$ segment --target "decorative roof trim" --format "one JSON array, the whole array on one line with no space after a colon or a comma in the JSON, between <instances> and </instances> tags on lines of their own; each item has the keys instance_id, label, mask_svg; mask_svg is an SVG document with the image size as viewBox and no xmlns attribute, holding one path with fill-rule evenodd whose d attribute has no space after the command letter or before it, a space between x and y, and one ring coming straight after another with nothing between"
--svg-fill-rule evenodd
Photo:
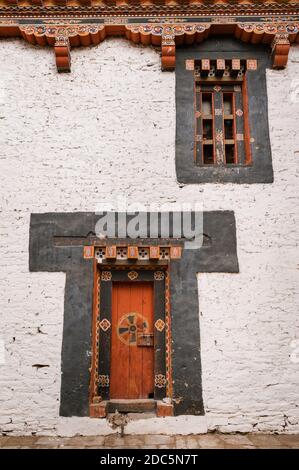
<instances>
[{"instance_id":1,"label":"decorative roof trim","mask_svg":"<svg viewBox=\"0 0 299 470\"><path fill-rule=\"evenodd\" d=\"M167 14L175 12L184 12L189 14L195 11L211 11L214 13L227 9L241 12L250 11L256 8L274 11L298 6L298 0L1 0L0 10L12 10L20 12L25 11L32 10L49 12L53 11L62 10L75 13L84 10L91 12L119 13L134 12L134 14L139 11L143 14L149 11L157 11L160 15L163 9L167 10Z\"/></svg>"},{"instance_id":2,"label":"decorative roof trim","mask_svg":"<svg viewBox=\"0 0 299 470\"><path fill-rule=\"evenodd\" d=\"M97 45L109 36L123 36L137 44L152 45L161 49L163 71L175 69L176 46L201 42L211 35L230 34L244 42L255 44L267 44L272 48L273 68L282 68L286 66L291 43L299 43L299 2L286 0L272 3L260 1L251 4L246 0L237 0L233 3L211 3L211 0L180 0L180 2L164 0L155 3L145 0L137 1L107 0L98 4L97 0L90 5L87 0L80 0L77 7L67 7L67 0L56 0L55 5L46 6L46 0L30 0L25 4L20 0L17 6L0 8L0 37L23 37L29 44L54 47L58 72L69 72L71 68L71 58L70 51L72 47ZM183 15L171 17L165 16L165 12L172 13L172 6L182 10L188 3L189 7L188 17ZM129 8L135 11L142 7L143 15L137 14L131 15L123 13ZM145 11L151 8L157 9L151 17L145 16ZM110 9L118 10L118 16L111 15ZM277 14L277 8L284 6L284 11ZM14 5L14 0L5 0L6 4ZM213 12L213 16L207 16L207 11ZM246 6L250 6L250 14L246 10ZM238 17L232 14L238 10ZM225 6L226 14L221 12Z\"/></svg>"}]
</instances>

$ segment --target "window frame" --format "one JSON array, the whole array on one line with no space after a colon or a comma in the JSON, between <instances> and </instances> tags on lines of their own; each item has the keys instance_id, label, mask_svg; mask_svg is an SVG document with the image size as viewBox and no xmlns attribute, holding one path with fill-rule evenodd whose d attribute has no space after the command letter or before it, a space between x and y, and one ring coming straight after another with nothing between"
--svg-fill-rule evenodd
<instances>
[{"instance_id":1,"label":"window frame","mask_svg":"<svg viewBox=\"0 0 299 470\"><path fill-rule=\"evenodd\" d=\"M186 184L215 183L273 183L273 172L268 120L268 112L266 78L266 70L271 64L269 51L266 45L256 46L241 43L236 39L224 37L210 38L201 44L186 47L178 48L177 53L176 78L176 172L178 182ZM232 59L237 57L241 60L255 59L257 63L257 70L247 70L243 82L243 108L248 110L244 114L244 127L247 137L244 141L244 151L246 158L244 164L212 165L197 165L194 157L196 128L195 130L194 93L195 82L194 77L194 70L188 70L187 63L191 60L195 61L203 59Z\"/></svg>"},{"instance_id":2,"label":"window frame","mask_svg":"<svg viewBox=\"0 0 299 470\"><path fill-rule=\"evenodd\" d=\"M226 82L219 80L211 82L206 82L202 80L195 80L194 87L194 106L195 134L194 159L197 166L209 166L223 165L229 167L233 165L237 166L248 165L252 163L250 148L245 146L245 141L250 139L250 133L247 123L248 113L246 91L246 78L241 82L234 81ZM211 113L205 115L203 101L204 95L211 95ZM213 145L213 163L205 162L205 146ZM204 125L205 120L211 123L212 136L208 139L205 138ZM226 147L234 146L234 162L227 162L227 156ZM230 96L231 110L230 114L225 114L224 100L226 96ZM232 137L227 137L225 121L232 121ZM221 160L217 163L217 146L223 147L218 154ZM223 135L223 138L217 142L217 135ZM215 101L218 102L218 108L215 107Z\"/></svg>"}]
</instances>

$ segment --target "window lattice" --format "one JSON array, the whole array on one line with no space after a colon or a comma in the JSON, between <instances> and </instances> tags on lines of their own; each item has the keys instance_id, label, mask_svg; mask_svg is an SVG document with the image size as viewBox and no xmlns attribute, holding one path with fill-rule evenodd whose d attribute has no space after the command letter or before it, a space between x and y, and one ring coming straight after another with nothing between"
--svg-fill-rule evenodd
<instances>
[{"instance_id":1,"label":"window lattice","mask_svg":"<svg viewBox=\"0 0 299 470\"><path fill-rule=\"evenodd\" d=\"M220 59L214 60L202 59L195 62L194 72L195 82L195 160L198 165L245 165L250 163L249 141L249 131L247 119L247 99L244 78L248 61L252 67L251 61L235 59L228 60Z\"/></svg>"}]
</instances>

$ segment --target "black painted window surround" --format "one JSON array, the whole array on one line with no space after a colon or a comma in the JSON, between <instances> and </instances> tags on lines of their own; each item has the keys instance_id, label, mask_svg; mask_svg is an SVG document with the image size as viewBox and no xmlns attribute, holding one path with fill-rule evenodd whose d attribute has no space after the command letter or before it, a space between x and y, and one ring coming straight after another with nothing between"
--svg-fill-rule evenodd
<instances>
[{"instance_id":1,"label":"black painted window surround","mask_svg":"<svg viewBox=\"0 0 299 470\"><path fill-rule=\"evenodd\" d=\"M271 151L269 134L266 77L266 68L270 66L270 54L267 47L243 44L237 40L225 37L210 39L203 43L190 47L178 48L177 53L176 78L176 169L178 182L189 184L212 183L273 183L273 175Z\"/></svg>"}]
</instances>

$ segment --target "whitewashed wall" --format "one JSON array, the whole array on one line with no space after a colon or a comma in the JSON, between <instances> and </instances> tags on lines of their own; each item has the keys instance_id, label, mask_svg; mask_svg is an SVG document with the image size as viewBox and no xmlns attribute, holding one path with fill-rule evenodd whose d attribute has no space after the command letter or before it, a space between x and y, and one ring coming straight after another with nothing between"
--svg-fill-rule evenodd
<instances>
[{"instance_id":1,"label":"whitewashed wall","mask_svg":"<svg viewBox=\"0 0 299 470\"><path fill-rule=\"evenodd\" d=\"M268 71L269 114L275 181L273 185L217 185L185 186L176 184L174 163L175 145L175 74L161 72L159 54L153 50L133 45L121 39L110 39L95 48L72 50L72 74L56 74L52 49L35 48L18 40L0 40L0 196L0 352L4 341L5 357L0 356L0 431L17 433L72 434L76 432L89 434L112 432L104 420L58 418L60 379L60 360L65 276L61 273L28 273L29 216L31 212L97 210L102 201L110 201L118 194L126 194L130 200L164 202L202 201L206 210L226 209L235 210L240 274L202 274L198 275L204 396L207 428L225 431L264 431L299 432L298 390L299 386L299 365L292 341L298 339L298 276L295 269L298 258L298 217L299 97L294 90L299 84L299 46L292 48L286 71ZM147 432L199 432L206 429L203 420L195 417L147 422ZM127 429L138 433L145 429L137 421ZM48 365L41 369L33 365Z\"/></svg>"}]
</instances>

